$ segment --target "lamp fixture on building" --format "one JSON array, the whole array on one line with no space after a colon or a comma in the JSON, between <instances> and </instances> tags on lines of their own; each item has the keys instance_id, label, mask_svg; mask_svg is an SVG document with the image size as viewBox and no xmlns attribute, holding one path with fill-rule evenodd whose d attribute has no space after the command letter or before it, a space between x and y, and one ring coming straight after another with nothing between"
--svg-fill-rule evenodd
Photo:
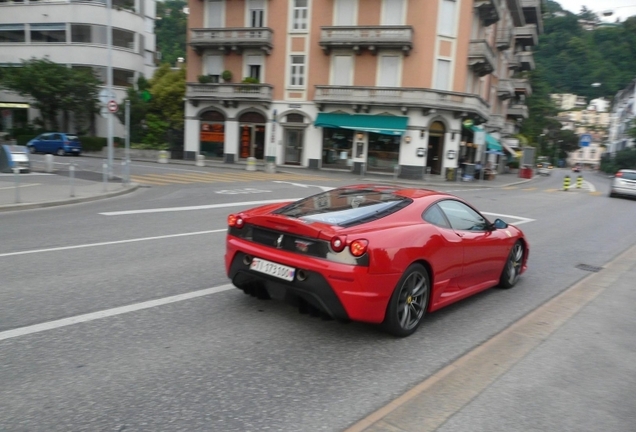
<instances>
[{"instance_id":1,"label":"lamp fixture on building","mask_svg":"<svg viewBox=\"0 0 636 432\"><path fill-rule=\"evenodd\" d=\"M356 139L359 141L363 140L364 136L365 135L361 132L358 132L356 135Z\"/></svg>"},{"instance_id":2,"label":"lamp fixture on building","mask_svg":"<svg viewBox=\"0 0 636 432\"><path fill-rule=\"evenodd\" d=\"M408 136L405 136L404 140L406 144L409 144L411 141L411 137L407 135Z\"/></svg>"},{"instance_id":3,"label":"lamp fixture on building","mask_svg":"<svg viewBox=\"0 0 636 432\"><path fill-rule=\"evenodd\" d=\"M447 158L453 160L451 159L455 159L456 151L454 150L448 150L447 154Z\"/></svg>"}]
</instances>

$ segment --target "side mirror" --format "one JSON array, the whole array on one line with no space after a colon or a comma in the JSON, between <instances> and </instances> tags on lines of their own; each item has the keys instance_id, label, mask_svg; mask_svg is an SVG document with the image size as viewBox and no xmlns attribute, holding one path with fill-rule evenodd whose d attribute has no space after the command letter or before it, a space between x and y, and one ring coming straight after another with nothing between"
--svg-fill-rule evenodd
<instances>
[{"instance_id":1,"label":"side mirror","mask_svg":"<svg viewBox=\"0 0 636 432\"><path fill-rule=\"evenodd\" d=\"M493 229L504 229L508 227L508 224L504 221L501 219L497 218L493 223L492 225Z\"/></svg>"}]
</instances>

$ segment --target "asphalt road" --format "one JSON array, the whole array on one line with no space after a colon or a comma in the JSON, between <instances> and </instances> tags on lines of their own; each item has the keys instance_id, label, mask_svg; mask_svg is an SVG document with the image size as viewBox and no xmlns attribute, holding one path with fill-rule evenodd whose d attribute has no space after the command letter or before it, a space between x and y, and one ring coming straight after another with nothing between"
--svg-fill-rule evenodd
<instances>
[{"instance_id":1,"label":"asphalt road","mask_svg":"<svg viewBox=\"0 0 636 432\"><path fill-rule=\"evenodd\" d=\"M295 431L342 430L444 367L588 274L576 265L601 266L636 242L633 201L607 198L608 181L600 177L585 177L599 192L560 191L563 171L519 187L500 189L472 189L453 184L451 190L487 213L521 225L531 243L530 268L513 290L490 290L428 316L416 335L396 340L372 326L323 321L302 315L289 306L271 301L258 301L229 286L223 267L226 214L261 200L298 198L350 180L309 178L287 182L255 181L173 184L141 189L131 194L105 201L3 214L0 223L0 356L0 431L194 431Z\"/></svg>"}]
</instances>

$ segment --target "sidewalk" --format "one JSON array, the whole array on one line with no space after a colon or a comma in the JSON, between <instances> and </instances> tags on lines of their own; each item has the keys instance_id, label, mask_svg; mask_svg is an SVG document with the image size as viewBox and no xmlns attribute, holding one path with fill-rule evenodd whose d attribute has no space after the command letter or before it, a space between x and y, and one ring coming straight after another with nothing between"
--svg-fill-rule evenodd
<instances>
[{"instance_id":1,"label":"sidewalk","mask_svg":"<svg viewBox=\"0 0 636 432\"><path fill-rule=\"evenodd\" d=\"M499 432L556 431L563 432L636 431L636 340L633 336L636 325L636 316L633 312L636 296L633 282L636 278L636 244L602 268L591 274L495 336L416 386L390 403L349 428L346 432L421 432L430 431L453 432Z\"/></svg>"},{"instance_id":2,"label":"sidewalk","mask_svg":"<svg viewBox=\"0 0 636 432\"><path fill-rule=\"evenodd\" d=\"M68 169L65 165L57 164L53 173L44 173L44 163L35 161L32 173L22 174L17 178L12 174L0 174L0 211L22 210L83 202L114 197L137 190L138 184L123 185L120 178L115 178L104 185L102 173L98 171L99 163L95 163L95 171L76 171L72 187ZM353 183L364 183L379 182L431 188L495 188L530 181L526 179L518 178L516 174L499 174L494 180L454 181L447 181L443 175L427 175L421 180L395 178L393 174L375 173L367 173L363 176L340 170L311 170L303 167L285 166L276 166L276 173L289 172L297 174L300 170L307 175L325 176L325 173L336 179ZM168 164L160 164L164 166L177 165L181 168L187 166L208 172L235 170L246 170L246 163L226 164L222 162L206 160L204 167L195 167L195 161L169 160ZM140 162L157 163L156 160L137 159L131 162ZM261 163L255 168L259 171L265 171L265 165ZM94 159L103 159L102 155L94 155ZM67 163L67 158L57 160ZM119 165L121 161L117 160L115 164ZM130 170L134 173L134 167Z\"/></svg>"}]
</instances>

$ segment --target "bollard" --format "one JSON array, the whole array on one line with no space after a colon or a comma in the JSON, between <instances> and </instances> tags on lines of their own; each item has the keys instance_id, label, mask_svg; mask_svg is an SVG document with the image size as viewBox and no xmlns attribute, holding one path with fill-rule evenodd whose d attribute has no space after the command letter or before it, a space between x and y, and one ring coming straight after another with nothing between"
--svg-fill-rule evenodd
<instances>
[{"instance_id":1,"label":"bollard","mask_svg":"<svg viewBox=\"0 0 636 432\"><path fill-rule=\"evenodd\" d=\"M198 154L197 156L196 154L196 159L195 166L202 167L206 166L205 165L205 156L200 154Z\"/></svg>"},{"instance_id":2,"label":"bollard","mask_svg":"<svg viewBox=\"0 0 636 432\"><path fill-rule=\"evenodd\" d=\"M106 192L107 190L108 170L108 165L106 161L104 161L102 166L103 170L103 191Z\"/></svg>"},{"instance_id":3,"label":"bollard","mask_svg":"<svg viewBox=\"0 0 636 432\"><path fill-rule=\"evenodd\" d=\"M267 162L265 166L265 171L268 173L276 173L276 166L274 162Z\"/></svg>"},{"instance_id":4,"label":"bollard","mask_svg":"<svg viewBox=\"0 0 636 432\"><path fill-rule=\"evenodd\" d=\"M246 170L249 171L256 171L256 158L252 157L248 157L247 160Z\"/></svg>"},{"instance_id":5,"label":"bollard","mask_svg":"<svg viewBox=\"0 0 636 432\"><path fill-rule=\"evenodd\" d=\"M362 177L366 176L366 164L367 163L363 162L361 164L361 175Z\"/></svg>"},{"instance_id":6,"label":"bollard","mask_svg":"<svg viewBox=\"0 0 636 432\"><path fill-rule=\"evenodd\" d=\"M162 150L158 152L158 163L168 163L168 152L164 150Z\"/></svg>"},{"instance_id":7,"label":"bollard","mask_svg":"<svg viewBox=\"0 0 636 432\"><path fill-rule=\"evenodd\" d=\"M570 187L570 179L569 175L565 175L564 180L563 186L564 190L564 191L568 191Z\"/></svg>"},{"instance_id":8,"label":"bollard","mask_svg":"<svg viewBox=\"0 0 636 432\"><path fill-rule=\"evenodd\" d=\"M19 171L20 171L19 167L14 167L13 169L15 181L15 203L20 203L20 194L19 190L20 186L19 177Z\"/></svg>"},{"instance_id":9,"label":"bollard","mask_svg":"<svg viewBox=\"0 0 636 432\"><path fill-rule=\"evenodd\" d=\"M71 163L69 167L69 171L70 191L70 197L74 197L75 196L74 189L75 167L75 163Z\"/></svg>"},{"instance_id":10,"label":"bollard","mask_svg":"<svg viewBox=\"0 0 636 432\"><path fill-rule=\"evenodd\" d=\"M576 186L578 190L579 189L582 187L583 178L580 174L579 176L578 174Z\"/></svg>"},{"instance_id":11,"label":"bollard","mask_svg":"<svg viewBox=\"0 0 636 432\"><path fill-rule=\"evenodd\" d=\"M49 173L53 172L53 155L51 154L46 154L45 157L45 172Z\"/></svg>"}]
</instances>

